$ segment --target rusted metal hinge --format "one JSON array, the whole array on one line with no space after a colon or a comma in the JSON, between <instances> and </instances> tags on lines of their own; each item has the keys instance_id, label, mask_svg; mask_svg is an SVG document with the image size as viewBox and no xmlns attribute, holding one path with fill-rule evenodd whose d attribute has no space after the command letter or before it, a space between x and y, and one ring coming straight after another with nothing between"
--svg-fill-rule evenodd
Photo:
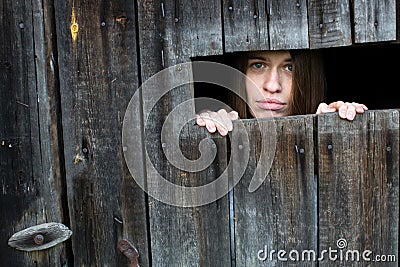
<instances>
[{"instance_id":1,"label":"rusted metal hinge","mask_svg":"<svg viewBox=\"0 0 400 267\"><path fill-rule=\"evenodd\" d=\"M125 239L121 239L120 241L119 239L117 246L120 252L122 253L129 259L130 263L130 267L140 267L138 263L138 260L139 254L137 250L129 241Z\"/></svg>"},{"instance_id":2,"label":"rusted metal hinge","mask_svg":"<svg viewBox=\"0 0 400 267\"><path fill-rule=\"evenodd\" d=\"M13 234L8 241L8 245L15 248L19 250L28 251L32 251L43 250L54 246L68 239L72 235L72 231L67 227L60 223L50 222L30 227Z\"/></svg>"}]
</instances>

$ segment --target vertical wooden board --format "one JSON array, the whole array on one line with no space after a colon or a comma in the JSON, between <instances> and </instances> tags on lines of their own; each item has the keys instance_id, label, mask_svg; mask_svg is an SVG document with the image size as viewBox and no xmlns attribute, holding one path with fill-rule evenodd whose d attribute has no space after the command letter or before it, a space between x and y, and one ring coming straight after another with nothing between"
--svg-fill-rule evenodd
<instances>
[{"instance_id":1,"label":"vertical wooden board","mask_svg":"<svg viewBox=\"0 0 400 267\"><path fill-rule=\"evenodd\" d=\"M307 0L283 0L279 1L267 0L267 11L269 18L269 32L270 50L289 49L300 49L309 47L307 8Z\"/></svg>"},{"instance_id":2,"label":"vertical wooden board","mask_svg":"<svg viewBox=\"0 0 400 267\"><path fill-rule=\"evenodd\" d=\"M57 123L56 112L53 108L56 100L51 82L53 73L47 64L48 56L52 53L53 43L46 38L54 22L47 13L50 12L48 4L37 1L3 1L0 5L0 25L2 29L0 36L0 60L1 64L0 89L0 176L2 191L0 195L0 211L2 215L0 221L0 261L3 266L28 266L34 264L48 266L68 263L65 243L41 252L29 252L19 251L8 246L8 239L16 232L35 225L51 221L63 222L63 209L61 200L62 190L58 157Z\"/></svg>"},{"instance_id":3,"label":"vertical wooden board","mask_svg":"<svg viewBox=\"0 0 400 267\"><path fill-rule=\"evenodd\" d=\"M314 49L332 47L346 46L352 44L352 22L350 18L351 10L349 4L349 0L338 0L334 1L330 0L326 0L322 1L318 0L308 1L308 9L310 48Z\"/></svg>"},{"instance_id":4,"label":"vertical wooden board","mask_svg":"<svg viewBox=\"0 0 400 267\"><path fill-rule=\"evenodd\" d=\"M356 266L363 266L368 263L362 256L364 251L369 250L373 254L364 254L374 262L376 255L394 255L398 260L399 192L399 168L398 164L399 156L399 118L398 111L387 110L385 111L369 111L358 117L352 122L339 119L335 113L318 116L319 185L319 247L321 251L330 248L337 251L330 259L326 253L323 261L319 261L321 266L337 266L341 258L341 264L353 264L357 262L351 257L359 255L360 259ZM387 258L386 266L397 266L396 262Z\"/></svg>"},{"instance_id":5,"label":"vertical wooden board","mask_svg":"<svg viewBox=\"0 0 400 267\"><path fill-rule=\"evenodd\" d=\"M148 193L153 197L149 197L152 259L152 266L230 266L229 200L227 195L205 205L186 207L180 204L188 203L192 200L199 200L203 198L212 197L220 188L215 191L199 192L205 186L219 178L226 168L227 154L226 139L219 136L213 137L204 129L190 123L180 131L175 132L176 136L167 136L164 144L157 144L161 138L149 138L147 142L147 150L152 166L147 168L149 188L159 186L156 196ZM181 166L174 167L174 162L179 161L179 157L173 155L169 157L157 148L161 146L168 149L172 142L171 138L178 138L179 145L173 149L179 151L190 161ZM158 179L162 178L177 186L182 186L186 188L196 187L197 192L181 192L178 188L162 187L163 183ZM199 149L216 151L215 158L200 154ZM212 159L211 163L203 171L199 164L190 160L198 160L202 162ZM208 143L203 149L199 142L212 139L213 144ZM174 203L166 203L161 198L169 195ZM228 193L228 185L223 189Z\"/></svg>"},{"instance_id":6,"label":"vertical wooden board","mask_svg":"<svg viewBox=\"0 0 400 267\"><path fill-rule=\"evenodd\" d=\"M368 1L360 0L354 0L353 9L354 7L354 43L361 43L374 42L391 41L396 40L396 0L372 0Z\"/></svg>"},{"instance_id":7,"label":"vertical wooden board","mask_svg":"<svg viewBox=\"0 0 400 267\"><path fill-rule=\"evenodd\" d=\"M311 260L302 260L302 250L316 250L316 215L314 179L313 116L297 116L284 119L262 120L258 122L251 120L245 123L245 131L238 131L234 129L232 145L232 154L235 164L233 172L233 179L240 179L240 171L246 169L243 177L234 189L235 250L236 266L305 266L314 266L315 262ZM267 175L260 187L255 192L249 192L250 180L262 179ZM244 153L247 133L249 135L250 155L248 164ZM289 259L289 253L293 250L299 251L298 260ZM283 256L287 261L279 260L277 254L280 249L287 252ZM255 172L257 164L260 164L257 172ZM297 255L291 255L295 259ZM236 122L236 129L239 129ZM261 132L265 134L263 138Z\"/></svg>"},{"instance_id":8,"label":"vertical wooden board","mask_svg":"<svg viewBox=\"0 0 400 267\"><path fill-rule=\"evenodd\" d=\"M167 1L157 0L138 1L139 43L141 55L142 77L144 81L162 69L176 64L190 61L190 57L223 54L222 33L221 2L216 0L208 1L204 0L200 1L190 0L169 0Z\"/></svg>"},{"instance_id":9,"label":"vertical wooden board","mask_svg":"<svg viewBox=\"0 0 400 267\"><path fill-rule=\"evenodd\" d=\"M396 43L400 42L400 2L398 1L396 1Z\"/></svg>"},{"instance_id":10,"label":"vertical wooden board","mask_svg":"<svg viewBox=\"0 0 400 267\"><path fill-rule=\"evenodd\" d=\"M71 227L73 231L72 241L75 266L108 266L128 264L129 260L116 248L119 239L126 238L137 247L140 255L140 265L149 266L148 254L145 195L143 191L132 179L128 172L124 159L121 141L123 120L128 103L138 86L139 77L137 64L136 19L135 2L115 1L55 1L57 24L57 36L60 70L60 83L63 125L65 164ZM139 126L135 128L140 136Z\"/></svg>"},{"instance_id":11,"label":"vertical wooden board","mask_svg":"<svg viewBox=\"0 0 400 267\"><path fill-rule=\"evenodd\" d=\"M162 81L161 85L143 89L143 100L146 152L154 157L152 161L146 160L146 179L151 182L156 175L162 175L165 179L177 184L181 183L180 170L173 167L164 156L161 139L161 133L166 117L181 103L189 100L187 108L182 114L194 117L194 107L189 103L193 97L192 88L187 84L176 88L168 86L180 80L182 75L190 78L192 69L182 68L174 64L190 62L190 57L222 54L222 29L221 6L220 1L170 1L151 0L138 2L139 38L141 61L142 79L144 84L162 69L168 72L167 79ZM153 198L149 198L149 210L152 262L153 266L205 266L217 264L224 266L229 263L230 258L224 247L229 246L229 221L226 216L229 216L228 198L223 198L214 203L196 208L184 208L165 204ZM175 120L170 126L165 128L165 135L175 138L180 137L176 133L179 127L180 120ZM214 174L211 170L205 177L195 173L188 173L185 179L190 181L212 179ZM224 256L220 256L217 248L221 248ZM203 213L212 214L203 217ZM217 236L216 231L222 232Z\"/></svg>"},{"instance_id":12,"label":"vertical wooden board","mask_svg":"<svg viewBox=\"0 0 400 267\"><path fill-rule=\"evenodd\" d=\"M138 1L138 17L141 76L144 82L160 71L171 66L172 77L174 74L176 64L190 62L190 57L198 56L223 54L222 33L221 2L216 0L210 1L178 0L174 1L148 0L143 1ZM156 108L156 113L160 114L156 120L152 122L154 132L160 131L162 126L162 118L166 116L174 106L187 100L193 98L193 94L192 89L189 85L185 85L176 90L168 90L168 95ZM150 101L163 89L152 88L151 90L143 90L143 95L144 109L147 110L146 103Z\"/></svg>"},{"instance_id":13,"label":"vertical wooden board","mask_svg":"<svg viewBox=\"0 0 400 267\"><path fill-rule=\"evenodd\" d=\"M223 13L224 27L224 44L225 52L261 50L265 50L269 49L268 32L268 23L265 4L265 1L255 0L238 1L230 0L224 0L222 9Z\"/></svg>"},{"instance_id":14,"label":"vertical wooden board","mask_svg":"<svg viewBox=\"0 0 400 267\"><path fill-rule=\"evenodd\" d=\"M222 54L222 33L221 2L216 0L170 0L161 2L162 15L161 22L163 26L162 32L164 55L166 66L188 61L190 57L214 55Z\"/></svg>"},{"instance_id":15,"label":"vertical wooden board","mask_svg":"<svg viewBox=\"0 0 400 267\"><path fill-rule=\"evenodd\" d=\"M165 24L163 19L165 16L165 12L163 9L162 1L154 0L146 0L142 1L137 1L138 8L137 12L138 20L138 38L140 54L141 77L143 82L145 81L165 67L165 63L163 45L164 40L163 29Z\"/></svg>"}]
</instances>

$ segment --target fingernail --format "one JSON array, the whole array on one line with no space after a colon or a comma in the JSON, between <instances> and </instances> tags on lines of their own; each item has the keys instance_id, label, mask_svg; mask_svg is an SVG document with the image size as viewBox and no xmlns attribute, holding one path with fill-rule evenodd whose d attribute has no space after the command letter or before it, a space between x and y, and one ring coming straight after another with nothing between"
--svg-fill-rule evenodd
<instances>
[{"instance_id":1,"label":"fingernail","mask_svg":"<svg viewBox=\"0 0 400 267\"><path fill-rule=\"evenodd\" d=\"M209 132L215 132L215 130L216 130L214 125L207 124L206 127L207 128Z\"/></svg>"}]
</instances>

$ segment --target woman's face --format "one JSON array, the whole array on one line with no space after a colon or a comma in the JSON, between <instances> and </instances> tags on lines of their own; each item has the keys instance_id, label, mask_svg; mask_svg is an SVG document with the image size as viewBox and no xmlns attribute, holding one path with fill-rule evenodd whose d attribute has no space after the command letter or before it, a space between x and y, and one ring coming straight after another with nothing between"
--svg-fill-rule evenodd
<instances>
[{"instance_id":1,"label":"woman's face","mask_svg":"<svg viewBox=\"0 0 400 267\"><path fill-rule=\"evenodd\" d=\"M269 117L290 115L288 104L291 96L292 84L292 59L289 51L263 51L249 54L246 71L247 80L246 81L246 85L247 103L253 116L257 118L265 118Z\"/></svg>"}]
</instances>

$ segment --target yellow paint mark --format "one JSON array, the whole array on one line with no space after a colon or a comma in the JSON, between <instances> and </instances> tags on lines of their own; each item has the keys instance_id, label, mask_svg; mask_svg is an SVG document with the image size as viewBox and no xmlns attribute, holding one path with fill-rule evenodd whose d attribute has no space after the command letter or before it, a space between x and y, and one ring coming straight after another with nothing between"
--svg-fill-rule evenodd
<instances>
[{"instance_id":1,"label":"yellow paint mark","mask_svg":"<svg viewBox=\"0 0 400 267\"><path fill-rule=\"evenodd\" d=\"M74 164L77 164L83 161L84 159L84 158L77 154L76 156L75 154L74 160Z\"/></svg>"},{"instance_id":2,"label":"yellow paint mark","mask_svg":"<svg viewBox=\"0 0 400 267\"><path fill-rule=\"evenodd\" d=\"M70 27L71 33L71 35L74 43L76 43L79 29L79 26L76 20L75 14L74 7L72 8L71 23Z\"/></svg>"}]
</instances>

